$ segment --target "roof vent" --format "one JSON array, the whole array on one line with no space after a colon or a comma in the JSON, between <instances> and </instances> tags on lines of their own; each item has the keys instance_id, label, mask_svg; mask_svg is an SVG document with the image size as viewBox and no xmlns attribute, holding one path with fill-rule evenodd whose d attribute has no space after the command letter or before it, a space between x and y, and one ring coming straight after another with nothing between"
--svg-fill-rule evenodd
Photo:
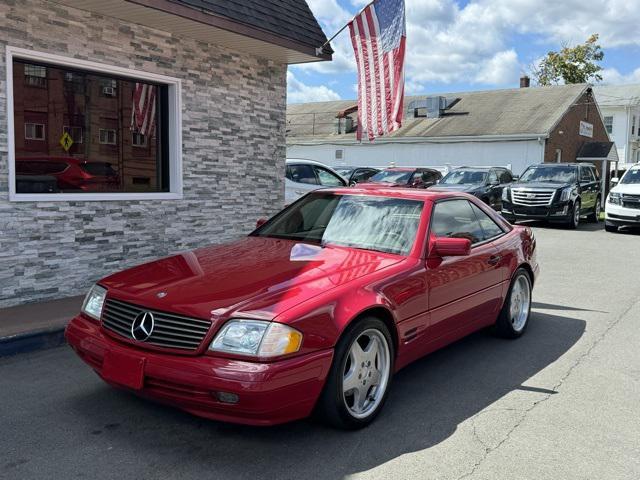
<instances>
[{"instance_id":1,"label":"roof vent","mask_svg":"<svg viewBox=\"0 0 640 480\"><path fill-rule=\"evenodd\" d=\"M420 100L415 100L409 104L409 111L413 110L413 114L414 118L438 118L442 116L445 111L454 105L460 100L457 98L447 98L443 96L431 96Z\"/></svg>"}]
</instances>

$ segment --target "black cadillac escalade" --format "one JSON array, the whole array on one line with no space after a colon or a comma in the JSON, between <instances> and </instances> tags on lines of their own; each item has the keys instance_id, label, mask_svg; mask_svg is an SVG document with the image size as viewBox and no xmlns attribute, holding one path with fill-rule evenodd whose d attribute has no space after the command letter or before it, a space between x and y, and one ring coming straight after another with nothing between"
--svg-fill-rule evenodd
<instances>
[{"instance_id":1,"label":"black cadillac escalade","mask_svg":"<svg viewBox=\"0 0 640 480\"><path fill-rule=\"evenodd\" d=\"M513 224L519 220L541 220L562 223L571 228L576 228L582 216L587 216L589 221L598 222L601 209L601 183L594 165L583 163L560 163L556 164L541 164L528 167L517 182L512 184L503 190L502 206L502 216Z\"/></svg>"}]
</instances>

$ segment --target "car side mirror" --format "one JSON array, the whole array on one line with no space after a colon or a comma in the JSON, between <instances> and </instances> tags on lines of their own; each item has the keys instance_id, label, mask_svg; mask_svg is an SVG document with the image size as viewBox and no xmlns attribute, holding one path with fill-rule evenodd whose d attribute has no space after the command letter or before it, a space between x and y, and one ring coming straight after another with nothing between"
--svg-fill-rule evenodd
<instances>
[{"instance_id":1,"label":"car side mirror","mask_svg":"<svg viewBox=\"0 0 640 480\"><path fill-rule=\"evenodd\" d=\"M454 256L466 256L470 255L471 249L471 241L467 238L454 238L443 237L435 239L433 251L436 255L441 257Z\"/></svg>"},{"instance_id":2,"label":"car side mirror","mask_svg":"<svg viewBox=\"0 0 640 480\"><path fill-rule=\"evenodd\" d=\"M519 181L520 177L516 175L515 175L513 176L512 177L512 181L515 182Z\"/></svg>"},{"instance_id":3,"label":"car side mirror","mask_svg":"<svg viewBox=\"0 0 640 480\"><path fill-rule=\"evenodd\" d=\"M616 185L619 183L620 179L618 177L614 177L612 178L611 179L611 184Z\"/></svg>"},{"instance_id":4,"label":"car side mirror","mask_svg":"<svg viewBox=\"0 0 640 480\"><path fill-rule=\"evenodd\" d=\"M256 222L256 228L258 228L260 227L267 222L267 219L265 218L259 218Z\"/></svg>"}]
</instances>

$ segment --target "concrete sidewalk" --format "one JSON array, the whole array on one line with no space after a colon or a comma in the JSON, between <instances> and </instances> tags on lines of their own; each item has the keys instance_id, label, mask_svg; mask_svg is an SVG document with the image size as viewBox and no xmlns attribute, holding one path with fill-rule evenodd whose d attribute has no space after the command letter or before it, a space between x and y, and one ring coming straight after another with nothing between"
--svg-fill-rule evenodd
<instances>
[{"instance_id":1,"label":"concrete sidewalk","mask_svg":"<svg viewBox=\"0 0 640 480\"><path fill-rule=\"evenodd\" d=\"M0 309L0 357L59 345L64 342L64 329L69 320L79 312L84 296L76 296L45 302L28 304Z\"/></svg>"}]
</instances>

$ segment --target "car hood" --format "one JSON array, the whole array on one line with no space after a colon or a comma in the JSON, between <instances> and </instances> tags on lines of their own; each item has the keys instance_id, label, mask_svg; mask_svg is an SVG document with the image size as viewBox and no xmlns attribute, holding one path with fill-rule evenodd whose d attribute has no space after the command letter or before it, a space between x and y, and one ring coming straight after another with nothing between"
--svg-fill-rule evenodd
<instances>
[{"instance_id":1,"label":"car hood","mask_svg":"<svg viewBox=\"0 0 640 480\"><path fill-rule=\"evenodd\" d=\"M331 289L399 262L404 257L365 250L330 246L326 247L280 239L257 237L247 237L236 242L193 250L128 269L110 276L98 282L109 290L108 297L113 297L153 309L213 320L240 314L248 314L254 318L271 319L292 307Z\"/></svg>"},{"instance_id":2,"label":"car hood","mask_svg":"<svg viewBox=\"0 0 640 480\"><path fill-rule=\"evenodd\" d=\"M511 188L517 188L540 189L544 189L555 190L567 187L574 186L571 184L567 184L548 182L523 182L521 183L513 183L508 186Z\"/></svg>"},{"instance_id":3,"label":"car hood","mask_svg":"<svg viewBox=\"0 0 640 480\"><path fill-rule=\"evenodd\" d=\"M437 184L437 185L430 187L429 190L436 191L440 191L447 192L445 191L464 192L470 192L482 189L481 185L470 184L454 185L449 185Z\"/></svg>"},{"instance_id":4,"label":"car hood","mask_svg":"<svg viewBox=\"0 0 640 480\"><path fill-rule=\"evenodd\" d=\"M627 194L631 194L640 195L640 184L618 184L610 191L614 193Z\"/></svg>"}]
</instances>

